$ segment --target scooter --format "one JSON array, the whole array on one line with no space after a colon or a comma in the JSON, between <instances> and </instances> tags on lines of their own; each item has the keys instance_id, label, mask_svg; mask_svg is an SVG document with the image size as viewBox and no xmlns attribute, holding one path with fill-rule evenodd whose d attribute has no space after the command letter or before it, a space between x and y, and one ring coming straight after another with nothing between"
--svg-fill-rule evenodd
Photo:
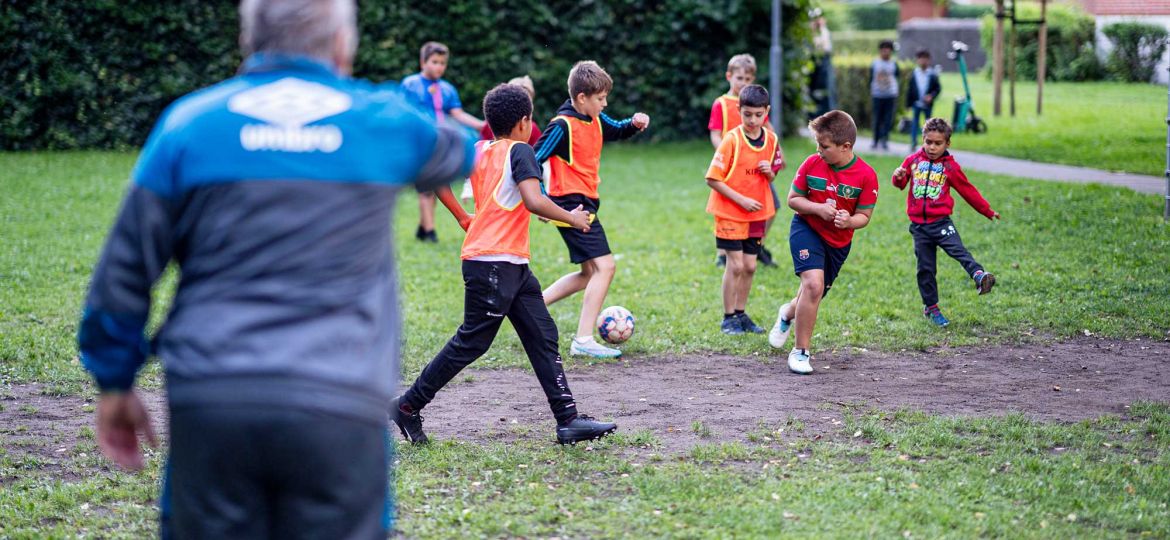
<instances>
[{"instance_id":1,"label":"scooter","mask_svg":"<svg viewBox=\"0 0 1170 540\"><path fill-rule=\"evenodd\" d=\"M952 41L952 51L948 53L948 57L957 61L962 79L965 92L965 96L956 97L953 114L952 124L956 133L966 132L977 133L984 133L988 130L986 123L976 115L973 106L967 75L967 67L964 55L969 49L968 45L960 41Z\"/></svg>"}]
</instances>

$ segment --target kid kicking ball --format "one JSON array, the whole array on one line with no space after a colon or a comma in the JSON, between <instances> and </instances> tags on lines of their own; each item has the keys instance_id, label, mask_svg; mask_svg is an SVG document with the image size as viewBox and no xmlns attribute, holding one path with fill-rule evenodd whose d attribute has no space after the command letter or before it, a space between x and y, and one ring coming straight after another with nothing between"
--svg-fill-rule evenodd
<instances>
[{"instance_id":1,"label":"kid kicking ball","mask_svg":"<svg viewBox=\"0 0 1170 540\"><path fill-rule=\"evenodd\" d=\"M635 318L628 310L620 306L611 306L604 309L599 315L596 323L601 337L606 343L619 344L628 340L634 332L635 324Z\"/></svg>"}]
</instances>

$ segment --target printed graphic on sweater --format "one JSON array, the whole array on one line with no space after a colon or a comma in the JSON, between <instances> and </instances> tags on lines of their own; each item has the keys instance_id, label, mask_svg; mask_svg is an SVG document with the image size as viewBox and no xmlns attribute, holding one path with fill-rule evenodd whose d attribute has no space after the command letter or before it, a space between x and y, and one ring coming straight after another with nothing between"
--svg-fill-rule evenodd
<instances>
[{"instance_id":1,"label":"printed graphic on sweater","mask_svg":"<svg viewBox=\"0 0 1170 540\"><path fill-rule=\"evenodd\" d=\"M942 192L946 179L942 162L934 163L927 161L922 161L917 163L913 173L913 184L912 189L913 197L918 198L929 198L936 201Z\"/></svg>"}]
</instances>

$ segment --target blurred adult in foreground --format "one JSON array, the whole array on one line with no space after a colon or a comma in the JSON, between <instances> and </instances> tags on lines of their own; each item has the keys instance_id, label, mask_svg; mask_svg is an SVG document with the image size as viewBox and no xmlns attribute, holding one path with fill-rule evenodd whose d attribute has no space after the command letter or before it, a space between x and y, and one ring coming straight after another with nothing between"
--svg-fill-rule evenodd
<instances>
[{"instance_id":1,"label":"blurred adult in foreground","mask_svg":"<svg viewBox=\"0 0 1170 540\"><path fill-rule=\"evenodd\" d=\"M161 537L187 538L384 538L392 520L386 411L397 389L399 328L390 217L398 189L412 185L432 189L468 173L474 156L473 140L426 120L393 86L376 86L350 78L358 38L354 0L244 0L239 6L243 63L238 76L178 99L160 117L135 166L127 194L94 271L79 331L80 357L100 388L96 422L99 447L116 464L136 470L145 464L139 437L154 446L158 440L133 381L149 355L159 356L165 371L170 441L160 508ZM152 341L145 337L152 287L172 260L178 265L178 286L168 317Z\"/></svg>"}]
</instances>

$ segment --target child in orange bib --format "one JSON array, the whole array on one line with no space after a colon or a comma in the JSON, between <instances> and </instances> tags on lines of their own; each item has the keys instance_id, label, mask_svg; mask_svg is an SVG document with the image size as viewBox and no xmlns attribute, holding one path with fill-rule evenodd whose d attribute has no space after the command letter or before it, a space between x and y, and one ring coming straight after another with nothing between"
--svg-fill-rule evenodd
<instances>
[{"instance_id":1,"label":"child in orange bib","mask_svg":"<svg viewBox=\"0 0 1170 540\"><path fill-rule=\"evenodd\" d=\"M706 209L715 219L716 247L725 251L727 259L722 284L724 314L720 331L730 335L765 332L744 312L757 264L766 220L775 215L776 211L770 185L782 163L779 141L774 133L763 127L770 108L768 92L760 85L748 85L739 94L738 116L742 117L742 124L731 130L723 137L706 174L707 185L712 188Z\"/></svg>"},{"instance_id":2,"label":"child in orange bib","mask_svg":"<svg viewBox=\"0 0 1170 540\"><path fill-rule=\"evenodd\" d=\"M600 345L593 336L594 327L615 272L615 262L601 220L595 217L600 205L598 189L600 183L599 166L603 143L631 137L649 126L649 117L641 112L618 122L602 112L607 107L607 97L613 86L613 80L595 61L580 61L570 71L568 83L570 98L559 109L535 147L537 161L551 165L547 196L564 210L580 206L595 215L586 233L569 227L557 226L568 249L571 263L580 264L580 270L563 276L544 291L546 306L583 290L584 296L576 333L570 347L569 355L584 355L599 358L620 357L621 350Z\"/></svg>"},{"instance_id":3,"label":"child in orange bib","mask_svg":"<svg viewBox=\"0 0 1170 540\"><path fill-rule=\"evenodd\" d=\"M564 222L581 231L589 231L589 214L580 206L567 212L540 193L541 171L532 148L525 143L531 132L532 99L522 87L506 84L497 86L485 96L483 110L497 138L483 145L470 178L476 201L476 214L472 217L465 212L449 188L439 189L439 197L467 232L461 254L465 291L464 321L448 343L425 368L413 384L391 407L390 415L406 439L414 443L427 442L419 412L433 400L437 392L467 366L487 352L506 316L518 333L557 422L557 441L563 444L598 438L616 430L616 425L579 414L567 381L559 352L557 328L544 303L540 284L529 269L529 212L545 218Z\"/></svg>"}]
</instances>

